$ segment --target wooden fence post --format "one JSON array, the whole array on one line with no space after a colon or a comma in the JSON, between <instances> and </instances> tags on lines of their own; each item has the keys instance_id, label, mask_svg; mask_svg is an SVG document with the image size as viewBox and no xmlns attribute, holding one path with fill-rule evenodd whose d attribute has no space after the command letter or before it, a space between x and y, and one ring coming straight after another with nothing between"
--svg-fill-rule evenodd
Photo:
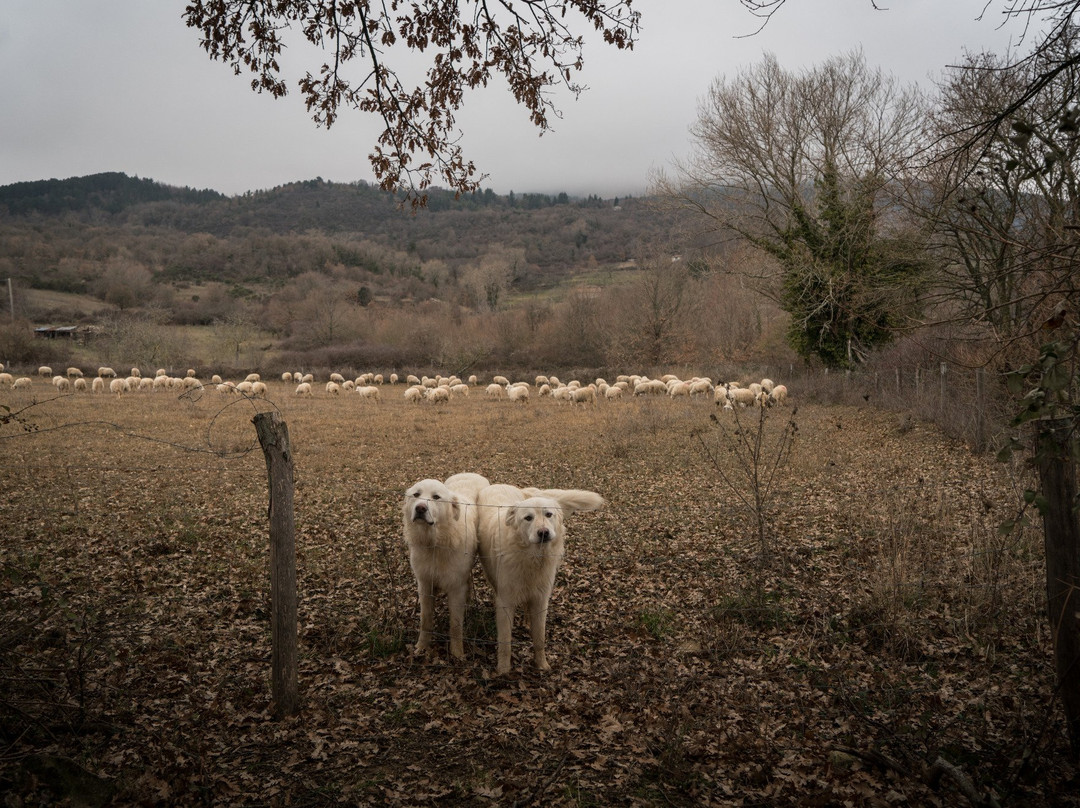
<instances>
[{"instance_id":1,"label":"wooden fence post","mask_svg":"<svg viewBox=\"0 0 1080 808\"><path fill-rule=\"evenodd\" d=\"M1064 708L1068 733L1074 754L1080 753L1080 526L1077 515L1077 486L1075 440L1070 419L1048 419L1037 422L1036 457L1042 492L1047 502L1043 517L1047 583L1048 614L1054 641L1057 678Z\"/></svg>"},{"instance_id":2,"label":"wooden fence post","mask_svg":"<svg viewBox=\"0 0 1080 808\"><path fill-rule=\"evenodd\" d=\"M271 592L272 668L272 698L275 717L279 718L295 714L299 711L298 676L297 602L293 465L287 425L275 411L255 414L253 420L265 457L269 480L270 563Z\"/></svg>"}]
</instances>

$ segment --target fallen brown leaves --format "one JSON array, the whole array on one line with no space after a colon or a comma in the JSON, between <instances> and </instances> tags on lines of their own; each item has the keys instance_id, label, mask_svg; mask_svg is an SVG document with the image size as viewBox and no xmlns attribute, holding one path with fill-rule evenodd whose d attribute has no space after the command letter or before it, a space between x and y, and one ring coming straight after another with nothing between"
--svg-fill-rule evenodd
<instances>
[{"instance_id":1,"label":"fallen brown leaves","mask_svg":"<svg viewBox=\"0 0 1080 808\"><path fill-rule=\"evenodd\" d=\"M476 398L433 407L407 406L386 390L383 405L278 396L296 454L302 715L282 722L270 719L265 465L249 439L250 411L222 414L219 399L72 397L33 410L39 431L3 439L0 509L0 787L10 803L151 804L796 805L1075 804L1076 777L1053 694L1040 541L1035 534L998 535L1018 495L1008 469L920 427L899 429L897 416L870 410L802 408L796 449L768 518L777 554L763 564L751 518L702 457L697 435L716 440L707 402L632 401L587 409L534 400L525 406ZM511 677L494 678L494 623L489 592L479 573L466 624L468 662L452 664L443 642L425 659L411 655L417 622L415 592L397 521L401 491L417 479L465 470L511 483L596 489L611 503L605 512L574 517L548 620L550 674L531 669L524 625ZM939 759L971 782L968 794L946 768L932 769ZM179 447L239 451L235 456L185 451Z\"/></svg>"}]
</instances>

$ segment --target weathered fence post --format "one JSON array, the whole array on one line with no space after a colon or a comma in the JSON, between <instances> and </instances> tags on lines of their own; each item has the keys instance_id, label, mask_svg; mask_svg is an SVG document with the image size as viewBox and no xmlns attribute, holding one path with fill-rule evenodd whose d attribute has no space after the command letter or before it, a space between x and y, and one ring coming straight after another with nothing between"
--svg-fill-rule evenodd
<instances>
[{"instance_id":1,"label":"weathered fence post","mask_svg":"<svg viewBox=\"0 0 1080 808\"><path fill-rule=\"evenodd\" d=\"M1077 515L1077 486L1075 440L1070 419L1046 419L1037 422L1036 457L1042 492L1046 500L1046 509L1043 516L1047 582L1048 614L1054 641L1057 677L1065 713L1067 729L1074 754L1080 753L1080 526Z\"/></svg>"},{"instance_id":2,"label":"weathered fence post","mask_svg":"<svg viewBox=\"0 0 1080 808\"><path fill-rule=\"evenodd\" d=\"M946 382L947 364L944 362L940 362L940 376L939 399L939 414L944 412L946 397Z\"/></svg>"},{"instance_id":3,"label":"weathered fence post","mask_svg":"<svg viewBox=\"0 0 1080 808\"><path fill-rule=\"evenodd\" d=\"M275 411L255 414L253 420L265 457L269 480L270 563L271 592L272 668L272 694L274 714L279 718L295 714L299 711L297 656L297 603L293 465L287 425Z\"/></svg>"},{"instance_id":4,"label":"weathered fence post","mask_svg":"<svg viewBox=\"0 0 1080 808\"><path fill-rule=\"evenodd\" d=\"M976 392L975 412L976 417L974 443L976 451L981 452L986 448L986 405L985 372L983 368L977 368L975 372Z\"/></svg>"}]
</instances>

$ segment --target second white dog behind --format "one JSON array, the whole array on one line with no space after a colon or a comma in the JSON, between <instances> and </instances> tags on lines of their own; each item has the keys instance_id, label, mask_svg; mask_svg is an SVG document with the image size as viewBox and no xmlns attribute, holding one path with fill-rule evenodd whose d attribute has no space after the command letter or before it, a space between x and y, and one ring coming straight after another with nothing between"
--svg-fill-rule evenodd
<instances>
[{"instance_id":1,"label":"second white dog behind","mask_svg":"<svg viewBox=\"0 0 1080 808\"><path fill-rule=\"evenodd\" d=\"M535 665L542 670L550 669L545 652L547 610L558 567L564 554L565 517L580 511L596 511L604 505L604 499L595 492L579 490L521 488L497 483L482 489L476 499L479 511L478 532L480 558L486 576L494 591L498 645L497 674L509 673L511 666L511 642L514 613L522 605L528 610Z\"/></svg>"}]
</instances>

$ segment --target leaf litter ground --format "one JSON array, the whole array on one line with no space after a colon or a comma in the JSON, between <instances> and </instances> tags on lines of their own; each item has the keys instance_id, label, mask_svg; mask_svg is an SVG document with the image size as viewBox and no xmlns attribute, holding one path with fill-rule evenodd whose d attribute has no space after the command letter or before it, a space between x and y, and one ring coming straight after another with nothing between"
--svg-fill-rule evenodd
<instances>
[{"instance_id":1,"label":"leaf litter ground","mask_svg":"<svg viewBox=\"0 0 1080 808\"><path fill-rule=\"evenodd\" d=\"M734 423L705 401L635 400L579 408L536 399L522 406L474 397L432 407L408 405L389 387L377 407L352 398L297 400L283 387L270 395L289 426L295 460L302 714L279 722L271 718L266 468L251 425L252 403L164 396L75 397L39 402L2 427L0 587L0 786L9 804L230 804L705 805L1078 804L1076 761L1070 756L1054 688L1041 541L1032 529L1002 535L996 525L1014 516L1025 483L1017 470L973 454L924 425L873 409L804 406L770 411L765 433L773 438L791 417L799 425L793 456L781 473L767 522L768 556L763 558L754 520L703 451L736 469L746 458L731 449ZM512 675L494 677L494 622L489 589L478 568L466 622L467 662L449 661L444 635L428 657L412 655L418 621L415 588L400 535L400 495L416 479L476 471L497 482L599 491L609 502L604 512L574 516L550 609L548 674L531 668L527 629L518 617ZM446 632L445 604L439 601L437 631Z\"/></svg>"}]
</instances>

